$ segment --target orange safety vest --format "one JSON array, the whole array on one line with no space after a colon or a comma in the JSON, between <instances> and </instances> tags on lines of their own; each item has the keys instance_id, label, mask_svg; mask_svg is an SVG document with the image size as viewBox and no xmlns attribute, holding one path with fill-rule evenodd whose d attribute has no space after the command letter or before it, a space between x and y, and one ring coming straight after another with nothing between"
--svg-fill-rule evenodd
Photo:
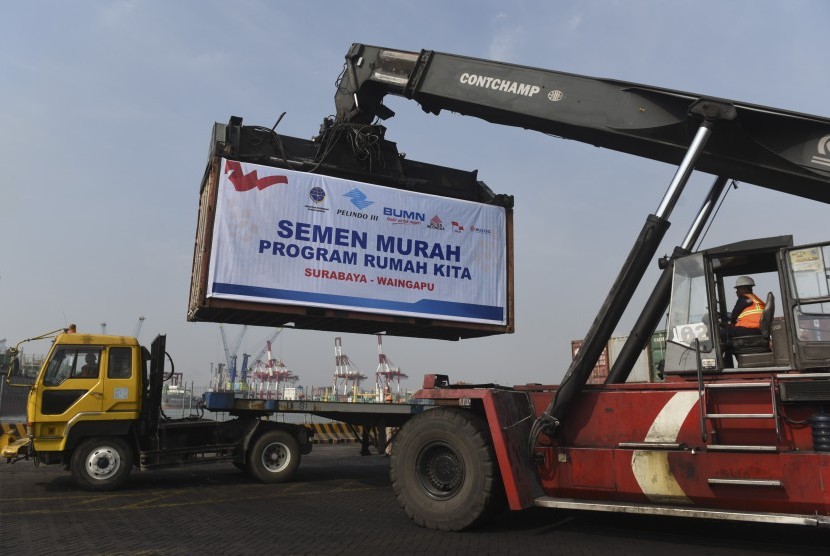
<instances>
[{"instance_id":1,"label":"orange safety vest","mask_svg":"<svg viewBox=\"0 0 830 556\"><path fill-rule=\"evenodd\" d=\"M760 328L761 318L765 307L765 303L753 293L750 293L745 295L753 304L745 308L739 315L734 326L749 328Z\"/></svg>"}]
</instances>

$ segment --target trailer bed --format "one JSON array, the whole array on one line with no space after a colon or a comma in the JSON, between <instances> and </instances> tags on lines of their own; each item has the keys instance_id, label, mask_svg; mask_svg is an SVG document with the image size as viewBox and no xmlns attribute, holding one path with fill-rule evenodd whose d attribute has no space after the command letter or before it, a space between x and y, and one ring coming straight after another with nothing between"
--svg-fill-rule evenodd
<instances>
[{"instance_id":1,"label":"trailer bed","mask_svg":"<svg viewBox=\"0 0 830 556\"><path fill-rule=\"evenodd\" d=\"M431 404L431 400L420 400L416 403L390 403L342 402L303 400L248 399L235 397L234 392L209 392L204 395L205 408L214 412L226 412L234 415L256 413L264 415L279 413L306 413L354 425L373 427L380 426L399 427L413 416L420 413Z\"/></svg>"}]
</instances>

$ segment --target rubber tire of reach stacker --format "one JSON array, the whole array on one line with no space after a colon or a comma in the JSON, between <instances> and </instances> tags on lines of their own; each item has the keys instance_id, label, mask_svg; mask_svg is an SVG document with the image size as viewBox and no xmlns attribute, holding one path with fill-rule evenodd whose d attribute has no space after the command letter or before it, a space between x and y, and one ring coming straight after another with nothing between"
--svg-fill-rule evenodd
<instances>
[{"instance_id":1,"label":"rubber tire of reach stacker","mask_svg":"<svg viewBox=\"0 0 830 556\"><path fill-rule=\"evenodd\" d=\"M262 433L254 442L249 452L247 460L247 470L255 478L264 483L274 484L284 482L291 478L299 465L301 457L298 442L294 436L287 431L273 429Z\"/></svg>"},{"instance_id":2,"label":"rubber tire of reach stacker","mask_svg":"<svg viewBox=\"0 0 830 556\"><path fill-rule=\"evenodd\" d=\"M118 489L127 481L133 465L133 454L126 442L118 437L94 437L85 440L73 450L70 465L70 469L74 480L79 487L88 491L106 491Z\"/></svg>"},{"instance_id":3,"label":"rubber tire of reach stacker","mask_svg":"<svg viewBox=\"0 0 830 556\"><path fill-rule=\"evenodd\" d=\"M393 490L399 503L410 518L422 527L450 531L459 531L481 524L505 508L504 488L487 426L484 420L471 412L455 408L440 407L427 410L409 420L400 430L393 446L390 472Z\"/></svg>"}]
</instances>

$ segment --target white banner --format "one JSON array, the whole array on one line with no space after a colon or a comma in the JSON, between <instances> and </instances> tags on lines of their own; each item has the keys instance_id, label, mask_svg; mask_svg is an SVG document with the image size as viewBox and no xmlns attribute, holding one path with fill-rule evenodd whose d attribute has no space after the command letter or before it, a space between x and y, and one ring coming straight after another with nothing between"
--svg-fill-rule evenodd
<instances>
[{"instance_id":1,"label":"white banner","mask_svg":"<svg viewBox=\"0 0 830 556\"><path fill-rule=\"evenodd\" d=\"M411 192L332 177L227 160L222 160L209 274L208 297L267 303L297 305L468 322L505 325L507 320L506 219L505 208Z\"/></svg>"}]
</instances>

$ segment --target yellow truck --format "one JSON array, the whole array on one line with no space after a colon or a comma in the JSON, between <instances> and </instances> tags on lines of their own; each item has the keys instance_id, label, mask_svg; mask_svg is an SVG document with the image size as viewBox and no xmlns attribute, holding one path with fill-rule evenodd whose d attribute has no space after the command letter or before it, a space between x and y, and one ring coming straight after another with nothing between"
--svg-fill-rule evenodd
<instances>
[{"instance_id":1,"label":"yellow truck","mask_svg":"<svg viewBox=\"0 0 830 556\"><path fill-rule=\"evenodd\" d=\"M156 336L149 350L132 337L91 334L72 334L59 330L29 340L54 337L53 343L34 384L15 384L14 379L19 366L17 358L20 343L9 351L11 358L6 379L8 384L30 388L27 404L27 437L10 443L0 454L10 463L28 457L42 464L61 464L68 468L80 488L99 491L117 489L126 482L133 467L145 470L190 464L228 461L264 483L278 483L289 479L299 465L301 456L310 452L313 430L303 425L268 421L270 410L256 404L244 404L241 409L229 408L230 420L214 420L196 416L180 419L168 419L161 410L162 382L173 373L173 362L165 350L166 336ZM169 362L170 370L165 374L165 362Z\"/></svg>"}]
</instances>

